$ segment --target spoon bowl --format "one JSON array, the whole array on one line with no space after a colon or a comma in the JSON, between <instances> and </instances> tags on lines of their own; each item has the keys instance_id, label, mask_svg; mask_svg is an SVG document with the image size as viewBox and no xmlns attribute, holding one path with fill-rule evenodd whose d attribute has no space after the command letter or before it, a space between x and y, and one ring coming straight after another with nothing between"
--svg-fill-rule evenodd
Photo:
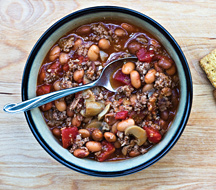
<instances>
[{"instance_id":1,"label":"spoon bowl","mask_svg":"<svg viewBox=\"0 0 216 190\"><path fill-rule=\"evenodd\" d=\"M80 86L61 90L42 95L16 104L14 103L9 104L5 105L3 109L5 112L12 113L17 113L27 111L45 104L61 98L90 88L98 86L101 86L112 92L116 92L116 89L113 88L110 82L110 78L114 71L118 68L122 66L124 61L129 60L137 60L137 57L129 57L125 58L122 58L112 61L105 66L99 78L93 82Z\"/></svg>"}]
</instances>

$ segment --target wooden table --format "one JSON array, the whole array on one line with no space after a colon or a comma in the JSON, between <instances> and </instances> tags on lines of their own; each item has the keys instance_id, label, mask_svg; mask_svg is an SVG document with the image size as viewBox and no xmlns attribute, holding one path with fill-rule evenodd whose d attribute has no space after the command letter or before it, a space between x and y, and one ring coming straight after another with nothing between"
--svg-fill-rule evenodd
<instances>
[{"instance_id":1,"label":"wooden table","mask_svg":"<svg viewBox=\"0 0 216 190\"><path fill-rule=\"evenodd\" d=\"M201 1L189 0L188 1L144 0L136 1L132 0L116 1L96 0L92 1L84 0L51 0L0 0L0 81L0 101L1 109L0 119L1 123L0 142L0 189L71 189L75 190L82 189L94 190L98 188L102 190L119 189L119 190L142 189L216 189L216 102L213 98L212 92L213 88L207 79L204 73L199 66L199 60L211 51L216 47L216 0ZM2 111L3 105L10 102L17 102L21 101L21 83L23 70L28 56L35 43L45 30L60 18L76 10L96 5L113 5L122 6L137 10L151 17L160 23L170 32L180 45L188 61L192 73L194 93L193 100L193 106L187 126L183 134L177 143L169 153L154 165L140 172L128 176L111 179L92 177L78 173L65 167L49 156L37 142L33 136L26 122L23 114L7 114Z\"/></svg>"}]
</instances>

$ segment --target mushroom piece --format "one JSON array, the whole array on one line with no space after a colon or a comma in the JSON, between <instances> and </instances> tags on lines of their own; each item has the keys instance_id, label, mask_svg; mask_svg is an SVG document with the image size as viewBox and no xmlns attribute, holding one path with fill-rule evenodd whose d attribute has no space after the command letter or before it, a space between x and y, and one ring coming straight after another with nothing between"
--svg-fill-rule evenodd
<instances>
[{"instance_id":1,"label":"mushroom piece","mask_svg":"<svg viewBox=\"0 0 216 190\"><path fill-rule=\"evenodd\" d=\"M100 120L106 115L104 114L108 114L107 113L110 109L110 104L111 103L107 104L103 111L99 113L101 114L98 115L98 120Z\"/></svg>"},{"instance_id":2,"label":"mushroom piece","mask_svg":"<svg viewBox=\"0 0 216 190\"><path fill-rule=\"evenodd\" d=\"M83 91L82 93L83 97L85 100L85 102L95 102L95 96L92 91L88 89L88 90Z\"/></svg>"},{"instance_id":3,"label":"mushroom piece","mask_svg":"<svg viewBox=\"0 0 216 190\"><path fill-rule=\"evenodd\" d=\"M101 112L104 108L105 107L103 103L99 102L86 102L86 110L85 114L87 117L94 116L95 116Z\"/></svg>"},{"instance_id":4,"label":"mushroom piece","mask_svg":"<svg viewBox=\"0 0 216 190\"><path fill-rule=\"evenodd\" d=\"M128 146L124 146L122 149L122 154L126 156L128 152L128 149L132 147L131 145L126 145Z\"/></svg>"},{"instance_id":5,"label":"mushroom piece","mask_svg":"<svg viewBox=\"0 0 216 190\"><path fill-rule=\"evenodd\" d=\"M147 138L147 135L145 130L138 126L134 125L132 126L127 127L125 131L125 135L134 135L132 136L136 137L137 143L140 147L142 145L146 142Z\"/></svg>"},{"instance_id":6,"label":"mushroom piece","mask_svg":"<svg viewBox=\"0 0 216 190\"><path fill-rule=\"evenodd\" d=\"M108 54L103 51L100 51L100 57L102 61L106 61L107 57L108 59Z\"/></svg>"},{"instance_id":7,"label":"mushroom piece","mask_svg":"<svg viewBox=\"0 0 216 190\"><path fill-rule=\"evenodd\" d=\"M98 129L102 127L102 122L98 121L95 119L96 120L92 120L91 123L88 124L84 127L87 129L93 128L97 128Z\"/></svg>"}]
</instances>

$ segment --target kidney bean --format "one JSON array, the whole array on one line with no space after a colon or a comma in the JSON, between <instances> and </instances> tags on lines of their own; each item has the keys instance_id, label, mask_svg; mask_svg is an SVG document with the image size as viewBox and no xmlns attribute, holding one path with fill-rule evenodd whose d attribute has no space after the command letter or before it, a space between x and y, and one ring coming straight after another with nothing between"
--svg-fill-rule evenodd
<instances>
[{"instance_id":1,"label":"kidney bean","mask_svg":"<svg viewBox=\"0 0 216 190\"><path fill-rule=\"evenodd\" d=\"M172 91L172 95L171 99L173 106L177 106L179 101L178 98L178 93L176 89L173 89Z\"/></svg>"},{"instance_id":2,"label":"kidney bean","mask_svg":"<svg viewBox=\"0 0 216 190\"><path fill-rule=\"evenodd\" d=\"M100 50L98 46L97 45L93 45L89 48L88 53L89 54L87 54L89 59L92 61L96 61L98 59Z\"/></svg>"},{"instance_id":3,"label":"kidney bean","mask_svg":"<svg viewBox=\"0 0 216 190\"><path fill-rule=\"evenodd\" d=\"M116 28L114 32L117 36L121 37L126 35L126 32L122 29L121 28L117 28L117 30Z\"/></svg>"},{"instance_id":4,"label":"kidney bean","mask_svg":"<svg viewBox=\"0 0 216 190\"><path fill-rule=\"evenodd\" d=\"M58 128L53 128L52 133L57 137L61 137L61 130Z\"/></svg>"},{"instance_id":5,"label":"kidney bean","mask_svg":"<svg viewBox=\"0 0 216 190\"><path fill-rule=\"evenodd\" d=\"M53 85L55 91L57 91L61 89L60 82L61 81L55 81Z\"/></svg>"},{"instance_id":6,"label":"kidney bean","mask_svg":"<svg viewBox=\"0 0 216 190\"><path fill-rule=\"evenodd\" d=\"M60 51L61 51L59 46L54 46L56 47L52 48L49 54L49 57L50 61L53 61L59 57L60 53Z\"/></svg>"},{"instance_id":7,"label":"kidney bean","mask_svg":"<svg viewBox=\"0 0 216 190\"><path fill-rule=\"evenodd\" d=\"M116 148L121 148L121 145L119 141L118 141L114 142L115 149Z\"/></svg>"},{"instance_id":8,"label":"kidney bean","mask_svg":"<svg viewBox=\"0 0 216 190\"><path fill-rule=\"evenodd\" d=\"M86 129L80 129L78 132L80 133L82 138L85 138L90 137L90 132Z\"/></svg>"},{"instance_id":9,"label":"kidney bean","mask_svg":"<svg viewBox=\"0 0 216 190\"><path fill-rule=\"evenodd\" d=\"M104 50L109 49L110 45L110 41L106 39L100 39L98 45L100 48Z\"/></svg>"},{"instance_id":10,"label":"kidney bean","mask_svg":"<svg viewBox=\"0 0 216 190\"><path fill-rule=\"evenodd\" d=\"M73 153L75 157L82 158L87 157L89 155L89 151L84 149L76 149Z\"/></svg>"},{"instance_id":11,"label":"kidney bean","mask_svg":"<svg viewBox=\"0 0 216 190\"><path fill-rule=\"evenodd\" d=\"M78 116L76 116L72 118L72 125L78 127L81 125L81 122L78 118Z\"/></svg>"},{"instance_id":12,"label":"kidney bean","mask_svg":"<svg viewBox=\"0 0 216 190\"><path fill-rule=\"evenodd\" d=\"M160 112L160 117L164 120L168 120L169 116L169 112L167 110L165 111Z\"/></svg>"},{"instance_id":13,"label":"kidney bean","mask_svg":"<svg viewBox=\"0 0 216 190\"><path fill-rule=\"evenodd\" d=\"M177 66L173 65L168 69L167 68L166 73L171 76L172 74L173 76L176 72L176 67Z\"/></svg>"},{"instance_id":14,"label":"kidney bean","mask_svg":"<svg viewBox=\"0 0 216 190\"><path fill-rule=\"evenodd\" d=\"M141 44L135 41L131 42L128 46L128 49L130 53L135 54L136 54L137 51L141 48Z\"/></svg>"},{"instance_id":15,"label":"kidney bean","mask_svg":"<svg viewBox=\"0 0 216 190\"><path fill-rule=\"evenodd\" d=\"M73 51L74 49L74 51L78 49L78 46L79 48L82 44L82 40L80 38L76 40L72 48Z\"/></svg>"},{"instance_id":16,"label":"kidney bean","mask_svg":"<svg viewBox=\"0 0 216 190\"><path fill-rule=\"evenodd\" d=\"M157 71L154 69L150 69L152 70L149 70L147 74L145 76L145 82L148 84L150 84L154 82L155 80L155 75Z\"/></svg>"},{"instance_id":17,"label":"kidney bean","mask_svg":"<svg viewBox=\"0 0 216 190\"><path fill-rule=\"evenodd\" d=\"M154 65L155 70L158 72L162 73L163 72L162 67L161 69L158 65L158 62L155 62Z\"/></svg>"},{"instance_id":18,"label":"kidney bean","mask_svg":"<svg viewBox=\"0 0 216 190\"><path fill-rule=\"evenodd\" d=\"M86 144L86 146L90 152L97 152L101 150L102 148L102 144L100 142L92 141L88 141Z\"/></svg>"},{"instance_id":19,"label":"kidney bean","mask_svg":"<svg viewBox=\"0 0 216 190\"><path fill-rule=\"evenodd\" d=\"M92 133L92 138L96 141L101 141L103 138L103 134L99 129L95 129Z\"/></svg>"},{"instance_id":20,"label":"kidney bean","mask_svg":"<svg viewBox=\"0 0 216 190\"><path fill-rule=\"evenodd\" d=\"M55 105L57 109L61 112L66 110L67 108L66 102L63 100L55 100Z\"/></svg>"},{"instance_id":21,"label":"kidney bean","mask_svg":"<svg viewBox=\"0 0 216 190\"><path fill-rule=\"evenodd\" d=\"M69 56L67 53L60 53L59 60L62 65L63 65L68 62Z\"/></svg>"},{"instance_id":22,"label":"kidney bean","mask_svg":"<svg viewBox=\"0 0 216 190\"><path fill-rule=\"evenodd\" d=\"M127 63L123 65L122 70L123 73L126 74L130 74L135 68L135 64L132 62L127 62Z\"/></svg>"},{"instance_id":23,"label":"kidney bean","mask_svg":"<svg viewBox=\"0 0 216 190\"><path fill-rule=\"evenodd\" d=\"M114 134L110 132L105 132L104 135L105 139L109 142L115 142L117 139L115 135L116 134Z\"/></svg>"},{"instance_id":24,"label":"kidney bean","mask_svg":"<svg viewBox=\"0 0 216 190\"><path fill-rule=\"evenodd\" d=\"M85 25L80 27L75 31L80 35L87 35L91 33L91 27L87 25Z\"/></svg>"},{"instance_id":25,"label":"kidney bean","mask_svg":"<svg viewBox=\"0 0 216 190\"><path fill-rule=\"evenodd\" d=\"M161 57L158 63L158 66L164 69L168 69L172 66L173 62L172 59L171 59L166 56L161 56Z\"/></svg>"},{"instance_id":26,"label":"kidney bean","mask_svg":"<svg viewBox=\"0 0 216 190\"><path fill-rule=\"evenodd\" d=\"M74 72L73 79L77 82L81 82L84 75L84 71L82 68L81 70L77 70Z\"/></svg>"},{"instance_id":27,"label":"kidney bean","mask_svg":"<svg viewBox=\"0 0 216 190\"><path fill-rule=\"evenodd\" d=\"M131 25L127 23L122 23L121 26L123 28L129 33L135 32L135 28Z\"/></svg>"},{"instance_id":28,"label":"kidney bean","mask_svg":"<svg viewBox=\"0 0 216 190\"><path fill-rule=\"evenodd\" d=\"M50 103L45 104L40 107L42 111L47 111L51 109L52 107L52 102L48 102Z\"/></svg>"},{"instance_id":29,"label":"kidney bean","mask_svg":"<svg viewBox=\"0 0 216 190\"><path fill-rule=\"evenodd\" d=\"M135 151L133 150L129 152L129 156L131 157L135 157L141 154L140 153L139 151Z\"/></svg>"},{"instance_id":30,"label":"kidney bean","mask_svg":"<svg viewBox=\"0 0 216 190\"><path fill-rule=\"evenodd\" d=\"M154 86L151 82L151 84L145 84L143 87L142 92L146 92L151 90L155 87Z\"/></svg>"},{"instance_id":31,"label":"kidney bean","mask_svg":"<svg viewBox=\"0 0 216 190\"><path fill-rule=\"evenodd\" d=\"M140 76L138 72L139 71L133 70L130 74L131 83L134 88L140 88L141 87L141 83Z\"/></svg>"}]
</instances>

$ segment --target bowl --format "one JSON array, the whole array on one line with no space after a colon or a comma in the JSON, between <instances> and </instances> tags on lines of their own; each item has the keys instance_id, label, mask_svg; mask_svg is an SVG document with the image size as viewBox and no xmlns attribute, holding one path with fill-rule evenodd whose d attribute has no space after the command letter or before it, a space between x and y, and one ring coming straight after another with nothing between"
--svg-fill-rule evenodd
<instances>
[{"instance_id":1,"label":"bowl","mask_svg":"<svg viewBox=\"0 0 216 190\"><path fill-rule=\"evenodd\" d=\"M37 76L42 62L50 48L59 38L74 28L86 23L95 22L103 18L112 19L119 19L126 22L130 22L141 27L158 39L168 52L175 62L177 67L178 73L180 80L180 100L178 110L171 127L169 129L160 143L156 145L143 155L121 161L113 162L98 162L88 159L80 159L75 157L66 149L61 146L53 136L49 128L46 124L38 107L29 111L25 112L25 116L31 130L37 140L40 144L51 156L64 165L76 171L93 176L106 177L111 177L122 176L137 172L146 168L158 161L161 158L172 148L182 134L188 120L192 104L192 80L188 64L181 49L173 37L157 22L145 15L136 11L126 8L111 6L100 6L98 7L92 7L80 10L70 14L61 19L54 24L42 35L33 48L28 58L24 71L22 82L22 101L27 100L36 96L36 86Z\"/></svg>"}]
</instances>

